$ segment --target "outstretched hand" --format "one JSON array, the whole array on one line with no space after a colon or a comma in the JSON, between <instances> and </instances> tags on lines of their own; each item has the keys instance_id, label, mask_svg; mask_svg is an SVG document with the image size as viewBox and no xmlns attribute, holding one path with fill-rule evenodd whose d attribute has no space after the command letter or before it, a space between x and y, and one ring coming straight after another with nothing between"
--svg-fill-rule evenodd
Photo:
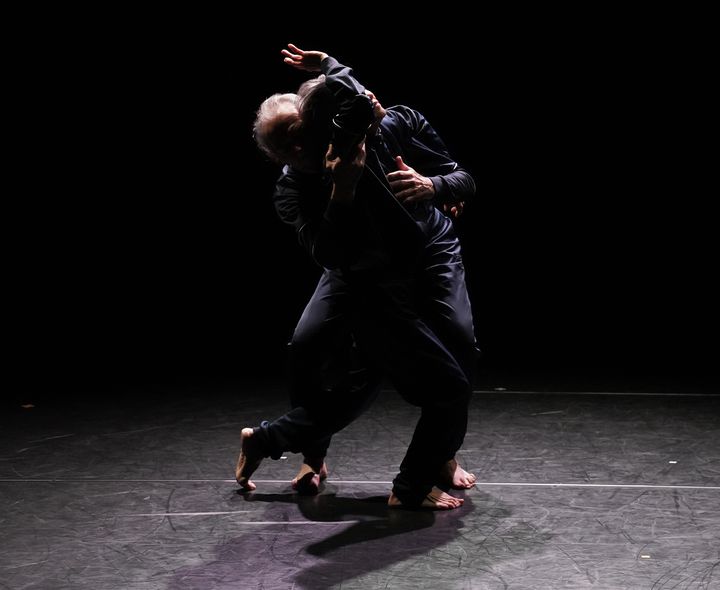
<instances>
[{"instance_id":1,"label":"outstretched hand","mask_svg":"<svg viewBox=\"0 0 720 590\"><path fill-rule=\"evenodd\" d=\"M320 64L329 54L318 51L305 51L290 43L288 45L289 50L284 48L281 53L284 57L284 62L300 70L311 72L316 72L320 71Z\"/></svg>"}]
</instances>

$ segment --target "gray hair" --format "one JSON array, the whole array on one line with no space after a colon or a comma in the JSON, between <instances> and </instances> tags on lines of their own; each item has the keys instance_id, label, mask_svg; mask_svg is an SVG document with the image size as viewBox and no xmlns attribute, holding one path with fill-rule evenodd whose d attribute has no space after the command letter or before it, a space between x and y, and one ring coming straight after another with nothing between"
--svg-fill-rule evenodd
<instances>
[{"instance_id":1,"label":"gray hair","mask_svg":"<svg viewBox=\"0 0 720 590\"><path fill-rule=\"evenodd\" d=\"M273 160L281 163L286 162L291 155L296 144L295 138L300 124L299 105L299 95L292 93L282 94L278 93L269 97L262 102L256 114L256 118L253 125L253 134L258 147Z\"/></svg>"}]
</instances>

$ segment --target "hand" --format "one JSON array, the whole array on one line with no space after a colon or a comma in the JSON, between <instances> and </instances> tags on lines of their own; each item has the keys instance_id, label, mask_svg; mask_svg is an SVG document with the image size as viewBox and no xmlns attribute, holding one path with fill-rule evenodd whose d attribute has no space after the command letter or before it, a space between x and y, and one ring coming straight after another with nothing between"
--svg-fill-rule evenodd
<instances>
[{"instance_id":1,"label":"hand","mask_svg":"<svg viewBox=\"0 0 720 590\"><path fill-rule=\"evenodd\" d=\"M386 177L397 199L402 202L409 203L425 200L429 200L433 198L435 194L434 185L430 179L421 175L404 163L401 156L396 156L395 160L398 167L397 171L389 173Z\"/></svg>"},{"instance_id":2,"label":"hand","mask_svg":"<svg viewBox=\"0 0 720 590\"><path fill-rule=\"evenodd\" d=\"M350 155L345 160L334 154L332 143L325 156L325 169L331 173L333 180L333 193L332 198L341 199L353 199L355 187L364 169L366 157L365 143L363 140Z\"/></svg>"},{"instance_id":3,"label":"hand","mask_svg":"<svg viewBox=\"0 0 720 590\"><path fill-rule=\"evenodd\" d=\"M291 50L284 49L280 52L284 57L284 62L300 70L311 72L316 72L320 71L320 64L329 54L318 51L305 51L300 49L294 45L289 43L287 47Z\"/></svg>"},{"instance_id":4,"label":"hand","mask_svg":"<svg viewBox=\"0 0 720 590\"><path fill-rule=\"evenodd\" d=\"M463 214L464 208L464 201L460 201L455 203L447 203L443 204L443 211L447 214L456 219Z\"/></svg>"}]
</instances>

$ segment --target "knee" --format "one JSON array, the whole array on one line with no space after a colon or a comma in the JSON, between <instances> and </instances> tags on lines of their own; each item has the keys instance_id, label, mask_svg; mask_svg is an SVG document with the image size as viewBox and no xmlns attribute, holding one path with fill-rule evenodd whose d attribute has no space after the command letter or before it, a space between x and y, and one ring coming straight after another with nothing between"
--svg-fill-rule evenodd
<instances>
[{"instance_id":1,"label":"knee","mask_svg":"<svg viewBox=\"0 0 720 590\"><path fill-rule=\"evenodd\" d=\"M463 378L458 380L458 382L454 388L450 391L446 398L448 405L455 406L467 406L470 400L470 397L472 393L472 387L467 377L463 375Z\"/></svg>"}]
</instances>

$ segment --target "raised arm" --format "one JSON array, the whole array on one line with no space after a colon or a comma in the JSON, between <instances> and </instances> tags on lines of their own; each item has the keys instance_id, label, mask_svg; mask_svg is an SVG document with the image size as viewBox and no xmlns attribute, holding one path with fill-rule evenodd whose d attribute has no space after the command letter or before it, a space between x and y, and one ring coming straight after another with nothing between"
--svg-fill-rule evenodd
<instances>
[{"instance_id":1,"label":"raised arm","mask_svg":"<svg viewBox=\"0 0 720 590\"><path fill-rule=\"evenodd\" d=\"M288 44L288 49L284 49L280 52L284 57L284 62L293 67L303 71L325 74L325 84L338 101L338 107L341 107L344 103L357 95L366 93L365 87L357 81L353 74L352 69L340 63L325 52L313 50L303 50L292 44Z\"/></svg>"},{"instance_id":2,"label":"raised arm","mask_svg":"<svg viewBox=\"0 0 720 590\"><path fill-rule=\"evenodd\" d=\"M419 161L411 160L405 163L399 155L396 160L399 170L388 175L388 181L399 200L404 201L433 200L434 204L457 218L463 211L464 203L475 194L475 184L470 174L459 166L451 157L446 147L439 136L420 113L406 107L400 107L403 118L411 128L415 143L426 147L421 151ZM311 72L322 72L325 76L325 84L335 96L340 106L362 92L376 99L355 77L352 70L324 52L303 50L292 44L288 44L288 48L281 51L286 63L300 70Z\"/></svg>"}]
</instances>

